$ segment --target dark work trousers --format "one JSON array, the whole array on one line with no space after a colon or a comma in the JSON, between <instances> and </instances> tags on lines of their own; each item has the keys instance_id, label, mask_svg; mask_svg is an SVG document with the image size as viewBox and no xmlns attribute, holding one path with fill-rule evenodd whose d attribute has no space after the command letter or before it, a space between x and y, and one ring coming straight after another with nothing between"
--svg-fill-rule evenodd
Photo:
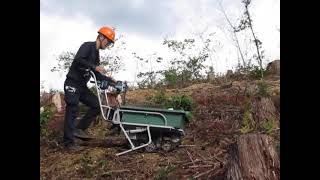
<instances>
[{"instance_id":1,"label":"dark work trousers","mask_svg":"<svg viewBox=\"0 0 320 180\"><path fill-rule=\"evenodd\" d=\"M64 84L64 88L65 96L66 107L64 125L64 135L63 140L65 145L74 144L74 137L73 133L76 128L84 130L88 128L94 119L100 112L100 108L99 104L98 97L91 92L87 87L88 86L80 85L75 81L67 78ZM75 124L75 120L77 116L79 109L79 102L81 102L90 108L84 116L79 122L77 126Z\"/></svg>"}]
</instances>

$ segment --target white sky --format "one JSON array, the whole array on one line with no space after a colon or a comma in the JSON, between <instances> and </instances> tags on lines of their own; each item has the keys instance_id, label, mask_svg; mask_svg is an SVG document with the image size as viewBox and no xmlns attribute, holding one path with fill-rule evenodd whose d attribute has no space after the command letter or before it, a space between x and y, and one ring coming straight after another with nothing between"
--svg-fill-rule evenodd
<instances>
[{"instance_id":1,"label":"white sky","mask_svg":"<svg viewBox=\"0 0 320 180\"><path fill-rule=\"evenodd\" d=\"M146 57L155 52L160 56L165 58L170 56L169 50L162 43L165 37L180 40L187 38L193 38L195 33L202 31L207 28L207 33L213 32L215 39L213 39L214 43L215 53L212 55L215 72L224 72L228 69L234 68L238 61L236 48L233 44L232 38L229 27L221 11L217 1L211 0L178 0L174 1L170 0L156 1L153 4L142 0L128 1L131 3L120 1L112 1L112 7L103 9L104 6L108 7L108 2L101 0L97 0L87 1L83 0L73 1L63 1L41 0L40 25L40 80L44 82L45 89L57 89L62 90L65 77L65 73L50 72L50 69L56 65L56 58L61 52L69 50L76 52L81 44L86 41L94 41L100 26L108 25L117 27L116 35L123 34L123 39L126 43L126 50L121 53L124 58L125 70L118 73L114 77L120 80L134 81L136 72L149 67L136 66L136 62L130 53L135 52L142 57ZM280 59L280 20L280 0L252 0L251 5L249 7L253 21L253 27L258 37L262 42L262 46L265 51L266 60L265 64L275 59ZM243 7L240 0L223 0L222 3L225 10L232 22L236 23L243 13ZM246 45L243 41L244 37L243 33L238 35L242 48L245 49ZM160 69L164 67L163 63L160 66L155 64L155 69ZM109 53L101 51L100 54ZM207 64L212 64L208 60ZM67 9L71 7L72 11Z\"/></svg>"}]
</instances>

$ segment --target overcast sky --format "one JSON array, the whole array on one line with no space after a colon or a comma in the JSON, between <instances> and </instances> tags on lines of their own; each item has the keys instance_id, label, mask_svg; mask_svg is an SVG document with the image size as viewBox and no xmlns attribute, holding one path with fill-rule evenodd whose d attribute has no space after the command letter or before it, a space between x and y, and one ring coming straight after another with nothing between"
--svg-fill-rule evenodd
<instances>
[{"instance_id":1,"label":"overcast sky","mask_svg":"<svg viewBox=\"0 0 320 180\"><path fill-rule=\"evenodd\" d=\"M115 75L115 79L133 81L138 68L131 54L135 52L140 55L145 57L155 52L162 57L169 57L170 53L166 47L162 45L164 38L168 38L180 40L195 37L197 33L204 32L205 34L214 33L213 44L214 51L212 61L207 63L214 65L215 72L224 72L228 69L234 68L238 60L238 55L231 36L229 27L221 11L219 4L221 2L232 23L236 24L243 13L243 6L240 0L164 0L160 1L150 0L146 1L142 0L111 0L107 1L103 0L40 0L40 80L44 82L45 89L57 89L62 90L65 77L65 73L50 72L50 69L56 65L56 57L63 51L72 51L76 52L82 43L88 41L94 41L96 37L98 29L102 26L111 26L117 29L116 36L122 34L125 42L126 51L121 51L125 65L124 70ZM263 42L262 46L265 51L265 63L275 59L280 59L280 0L252 0L251 4L249 8L253 21L253 25L257 36ZM248 48L244 40L250 38L248 33L239 34L239 39L244 49ZM107 53L111 53L106 50L99 54Z\"/></svg>"}]
</instances>

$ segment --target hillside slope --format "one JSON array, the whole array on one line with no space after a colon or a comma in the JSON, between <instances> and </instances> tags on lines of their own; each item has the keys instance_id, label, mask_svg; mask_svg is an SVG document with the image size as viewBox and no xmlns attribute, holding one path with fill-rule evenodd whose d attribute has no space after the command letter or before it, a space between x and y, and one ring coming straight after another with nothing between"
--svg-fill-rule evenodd
<instances>
[{"instance_id":1,"label":"hillside slope","mask_svg":"<svg viewBox=\"0 0 320 180\"><path fill-rule=\"evenodd\" d=\"M49 136L40 138L41 144L40 150L41 166L40 171L41 175L41 179L114 179L118 178L125 179L185 179L189 178L212 179L224 179L227 169L230 157L229 149L231 144L234 144L239 136L245 133L255 133L266 134L271 137L274 147L279 150L280 136L280 82L279 78L270 78L266 80L269 97L260 97L261 89L258 81L233 81L232 84L217 84L205 83L197 84L181 89L171 89L165 90L165 94L168 96L185 94L193 99L197 106L192 111L194 117L185 129L186 135L183 140L181 147L169 153L156 153L134 152L118 157L115 154L125 149L126 145L122 134L118 135L112 135L108 129L110 125L103 121L98 121L90 127L89 132L97 138L90 142L80 142L86 147L85 151L69 153L64 150L61 145L63 116L61 116L62 112L55 116L55 120L48 123ZM272 115L274 119L272 126L265 126L263 121L261 127L258 123L252 128L248 128L244 116L247 112L246 108L250 103L258 107L257 102L261 102L261 99L270 99L276 108ZM158 93L158 90L152 90L141 90L129 91L126 95L127 104L143 106L153 106L152 97ZM258 117L260 113L253 108L253 116ZM270 114L264 114L266 117Z\"/></svg>"}]
</instances>

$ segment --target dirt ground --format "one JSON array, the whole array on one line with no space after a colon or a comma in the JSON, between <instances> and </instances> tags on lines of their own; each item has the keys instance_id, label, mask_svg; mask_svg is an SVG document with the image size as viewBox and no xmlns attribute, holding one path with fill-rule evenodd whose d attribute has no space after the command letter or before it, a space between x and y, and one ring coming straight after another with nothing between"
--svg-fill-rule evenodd
<instances>
[{"instance_id":1,"label":"dirt ground","mask_svg":"<svg viewBox=\"0 0 320 180\"><path fill-rule=\"evenodd\" d=\"M215 85L208 83L198 84L179 90L167 90L166 94L186 94L192 97L198 106L193 111L194 117L185 129L186 134L180 147L171 152L167 153L160 152L156 153L148 153L140 151L131 152L118 157L115 154L127 149L128 145L123 135L119 134L112 135L108 129L109 123L101 121L95 123L90 127L89 131L96 139L89 141L76 141L85 147L85 150L78 152L68 152L63 149L61 143L62 136L61 125L63 119L62 112L57 118L56 123L60 122L60 126L50 126L55 127L60 127L60 131L54 133L50 133L46 138L40 138L41 145L40 148L40 169L41 179L141 179L223 179L226 168L228 164L228 148L235 140L240 133L240 129L243 112L242 107L246 99L244 92L248 83L244 82L233 82L233 86L225 88L220 85ZM127 93L127 102L141 104L145 103L146 97L155 93L155 90L136 90ZM270 80L268 82L274 95L279 95L280 91L280 80ZM277 140L279 136L279 132L275 131L272 135Z\"/></svg>"}]
</instances>

